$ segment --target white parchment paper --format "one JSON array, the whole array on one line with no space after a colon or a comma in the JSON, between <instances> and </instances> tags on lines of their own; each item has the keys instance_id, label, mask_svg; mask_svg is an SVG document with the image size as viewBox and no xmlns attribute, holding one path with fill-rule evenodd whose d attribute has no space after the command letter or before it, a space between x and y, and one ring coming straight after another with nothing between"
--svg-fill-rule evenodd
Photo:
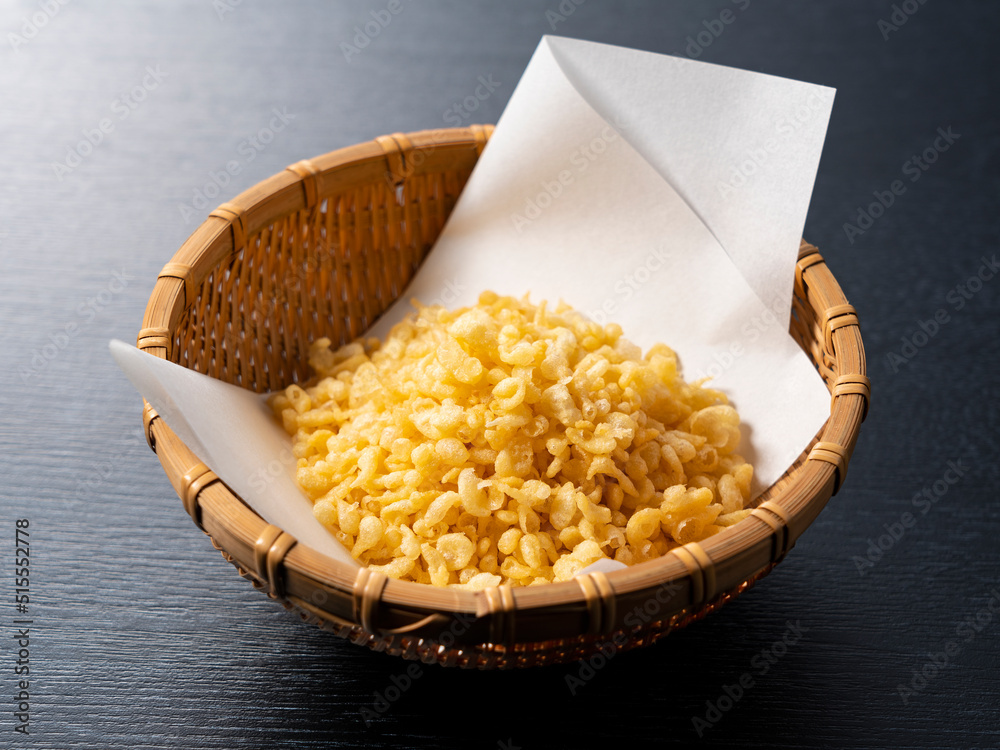
<instances>
[{"instance_id":1,"label":"white parchment paper","mask_svg":"<svg viewBox=\"0 0 1000 750\"><path fill-rule=\"evenodd\" d=\"M563 38L545 36L535 52L440 237L407 291L365 335L382 336L410 310L409 299L455 307L474 303L482 290L568 303L599 322L616 322L643 350L660 341L678 351L686 379L712 376L711 386L724 390L743 418L741 453L755 464L755 493L775 482L829 417L829 394L816 370L787 333L795 260L834 93L824 87L699 62ZM296 488L289 439L257 395L149 356L116 341L112 353L132 382L183 441L266 520L330 557L354 563L345 549L313 518L310 501Z\"/></svg>"}]
</instances>

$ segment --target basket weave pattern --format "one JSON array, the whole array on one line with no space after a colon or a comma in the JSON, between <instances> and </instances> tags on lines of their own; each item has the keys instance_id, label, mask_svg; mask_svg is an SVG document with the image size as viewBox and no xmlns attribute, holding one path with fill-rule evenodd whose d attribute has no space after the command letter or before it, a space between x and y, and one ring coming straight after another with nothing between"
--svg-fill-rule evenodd
<instances>
[{"instance_id":1,"label":"basket weave pattern","mask_svg":"<svg viewBox=\"0 0 1000 750\"><path fill-rule=\"evenodd\" d=\"M358 643L407 658L465 667L506 668L572 661L609 648L624 650L648 644L718 608L770 572L842 484L871 393L857 318L816 248L803 242L796 270L791 333L815 363L831 391L831 416L822 432L779 481L757 499L757 507L747 520L701 543L688 544L659 559L609 574L594 573L568 582L514 590L507 586L476 593L390 580L365 568L357 569L322 556L258 517L183 443L147 404L143 414L147 438L191 517L243 577L307 621ZM308 379L308 343L324 336L340 344L358 337L402 292L440 232L493 128L488 125L387 136L295 164L214 210L159 273L136 345L148 353L261 393Z\"/></svg>"}]
</instances>

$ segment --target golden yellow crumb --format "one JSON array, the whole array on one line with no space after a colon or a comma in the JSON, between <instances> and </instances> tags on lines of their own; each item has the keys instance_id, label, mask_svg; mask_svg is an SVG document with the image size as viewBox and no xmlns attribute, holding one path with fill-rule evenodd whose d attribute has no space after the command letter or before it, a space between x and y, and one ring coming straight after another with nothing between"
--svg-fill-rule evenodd
<instances>
[{"instance_id":1,"label":"golden yellow crumb","mask_svg":"<svg viewBox=\"0 0 1000 750\"><path fill-rule=\"evenodd\" d=\"M503 584L524 585L570 579L581 568L605 557L632 564L659 556L679 545L705 538L745 517L753 468L738 455L739 418L722 393L681 380L674 351L659 343L645 353L624 338L618 325L598 326L563 304L555 309L485 291L475 306L454 311L418 305L419 313L395 326L385 341L354 342L333 351L327 338L314 342L309 358L319 380L304 388L294 384L271 398L271 406L293 438L299 486L313 499L315 516L362 562L396 579L477 589Z\"/></svg>"}]
</instances>

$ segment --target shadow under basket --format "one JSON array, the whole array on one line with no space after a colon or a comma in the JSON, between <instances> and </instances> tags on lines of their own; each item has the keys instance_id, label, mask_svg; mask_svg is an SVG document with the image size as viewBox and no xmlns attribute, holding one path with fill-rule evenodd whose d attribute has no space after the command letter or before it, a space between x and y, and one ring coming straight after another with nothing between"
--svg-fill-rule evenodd
<instances>
[{"instance_id":1,"label":"shadow under basket","mask_svg":"<svg viewBox=\"0 0 1000 750\"><path fill-rule=\"evenodd\" d=\"M842 484L869 400L870 389L858 319L816 248L803 241L796 266L791 333L815 364L831 392L831 415L820 434L775 484L761 494L750 517L702 542L683 545L661 558L607 574L595 573L566 582L519 588L505 586L476 592L391 580L379 573L330 560L262 519L225 485L146 403L144 418L146 436L193 521L251 584L311 623L379 651L449 666L506 669L579 660L601 649L625 650L648 644L714 610L755 583L778 563ZM490 125L385 136L292 165L214 210L161 271L149 301L137 346L151 354L259 393L308 380L308 345L322 336L345 343L361 335L404 290L442 228L491 133Z\"/></svg>"}]
</instances>

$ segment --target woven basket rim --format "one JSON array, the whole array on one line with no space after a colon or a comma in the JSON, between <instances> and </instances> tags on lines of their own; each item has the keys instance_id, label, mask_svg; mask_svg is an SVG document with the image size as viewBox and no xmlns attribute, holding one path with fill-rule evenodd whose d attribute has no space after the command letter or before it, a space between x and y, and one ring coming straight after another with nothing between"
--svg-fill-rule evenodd
<instances>
[{"instance_id":1,"label":"woven basket rim","mask_svg":"<svg viewBox=\"0 0 1000 750\"><path fill-rule=\"evenodd\" d=\"M797 313L815 317L799 325L807 332L798 340L820 371L832 393L830 418L815 439L777 482L758 496L752 516L698 544L683 546L659 558L605 574L615 597L647 592L672 582L683 582L688 593L683 601L699 607L779 562L844 481L848 462L869 404L869 387L857 316L816 248L803 241L795 274L795 293L810 303ZM398 187L413 176L431 172L455 152L478 157L492 130L488 125L395 134L338 150L296 164L246 190L214 211L181 247L159 275L147 307L137 346L155 356L170 359L173 333L207 275L235 257L248 239L282 216L317 205L344 174L380 175ZM370 597L359 590L359 570L300 544L290 543L215 477L146 404L146 433L164 468L188 465L175 487L198 526L205 508L212 503L235 504L226 512L242 518L236 529L213 529L213 540L223 536L222 546L253 547L258 550L253 562L244 559L241 566L282 599L289 593L272 578L292 573L314 579L317 585L354 598L353 617L342 618L349 625L378 629L359 612ZM394 580L378 581L377 604L395 620L419 625L420 617L438 612L469 614L481 617L503 610L524 614L536 609L593 604L578 580L512 589L509 605L496 603L494 594ZM277 562L270 559L275 546L286 546ZM732 564L739 555L751 568Z\"/></svg>"}]
</instances>

